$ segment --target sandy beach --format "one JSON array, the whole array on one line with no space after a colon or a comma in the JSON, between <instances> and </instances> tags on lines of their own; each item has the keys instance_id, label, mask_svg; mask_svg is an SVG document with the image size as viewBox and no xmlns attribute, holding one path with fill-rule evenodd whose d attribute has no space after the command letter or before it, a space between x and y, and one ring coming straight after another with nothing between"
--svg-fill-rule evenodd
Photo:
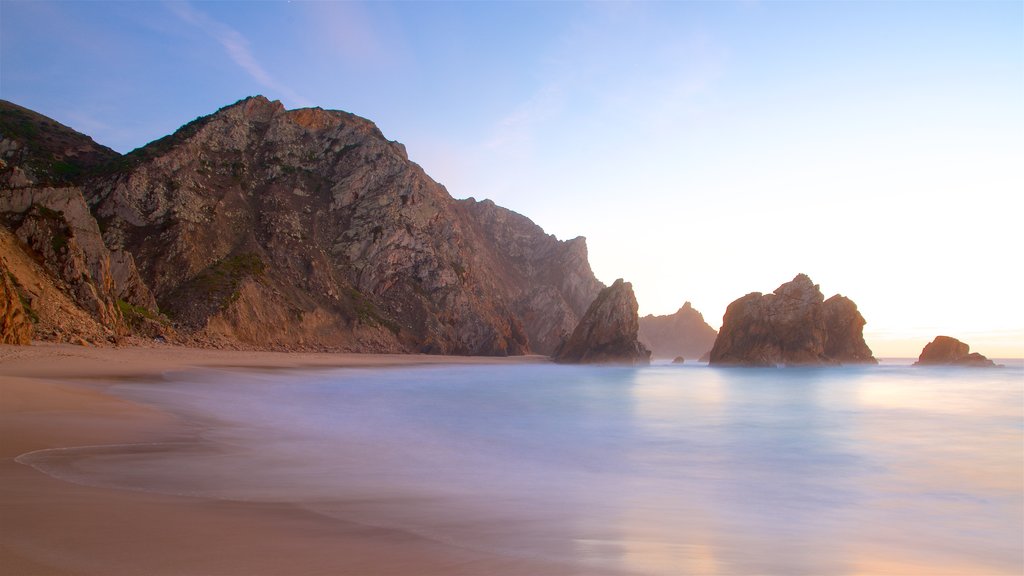
<instances>
[{"instance_id":1,"label":"sandy beach","mask_svg":"<svg viewBox=\"0 0 1024 576\"><path fill-rule=\"evenodd\" d=\"M41 344L29 347L0 347L0 573L11 575L84 574L127 575L149 574L212 575L251 574L453 575L506 574L593 574L593 569L546 565L529 559L502 557L445 544L412 534L324 517L288 505L202 499L85 486L57 480L15 460L21 455L38 450L82 446L187 441L191 432L183 418L105 394L104 387L117 382L160 379L165 373L203 367L230 370L286 368L379 367L431 363L539 362L539 358L496 359L377 355L227 352L170 347L148 348L96 348Z\"/></svg>"}]
</instances>

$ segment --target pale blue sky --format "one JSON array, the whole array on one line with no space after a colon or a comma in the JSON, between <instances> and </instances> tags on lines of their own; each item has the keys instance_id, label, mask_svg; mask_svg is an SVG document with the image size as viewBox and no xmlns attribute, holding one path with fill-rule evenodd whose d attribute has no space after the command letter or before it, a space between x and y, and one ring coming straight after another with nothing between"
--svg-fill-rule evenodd
<instances>
[{"instance_id":1,"label":"pale blue sky","mask_svg":"<svg viewBox=\"0 0 1024 576\"><path fill-rule=\"evenodd\" d=\"M387 137L405 142L411 157L456 197L486 197L528 216L559 238L587 235L594 270L605 283L621 276L633 282L643 313L670 313L689 299L716 328L727 303L750 291L768 292L801 271L820 283L827 296L838 291L856 300L867 320L868 343L881 355L914 355L936 333L955 335L985 354L1024 356L1024 266L1021 262L1024 170L1024 2L865 2L463 3L1 2L0 7L0 97L40 111L124 153L249 94L263 94L292 108L312 105L346 110L375 120Z\"/></svg>"}]
</instances>

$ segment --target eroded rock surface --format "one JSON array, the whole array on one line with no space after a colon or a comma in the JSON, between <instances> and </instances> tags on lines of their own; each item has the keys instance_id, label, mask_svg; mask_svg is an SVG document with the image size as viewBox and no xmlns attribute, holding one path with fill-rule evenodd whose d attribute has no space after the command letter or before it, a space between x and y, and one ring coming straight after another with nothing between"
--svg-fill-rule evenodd
<instances>
[{"instance_id":1,"label":"eroded rock surface","mask_svg":"<svg viewBox=\"0 0 1024 576\"><path fill-rule=\"evenodd\" d=\"M5 225L51 268L83 307L108 326L120 310L167 312L184 341L261 348L502 355L551 352L574 327L602 286L591 273L584 238L559 241L524 217L487 201L455 200L408 157L403 145L386 139L372 122L344 112L318 109L287 110L279 103L256 97L244 99L123 157L52 121L5 102L0 107L17 125L0 137L0 180L5 192L18 192ZM76 194L86 199L87 208L64 208L24 196L64 194L70 207ZM68 158L78 163L72 178L59 176ZM32 142L31 135L45 132L53 146Z\"/></svg>"},{"instance_id":2,"label":"eroded rock surface","mask_svg":"<svg viewBox=\"0 0 1024 576\"><path fill-rule=\"evenodd\" d=\"M955 338L940 335L924 347L915 366L936 365L952 365L982 367L992 367L997 366L993 361L978 353L971 353L969 345Z\"/></svg>"},{"instance_id":3,"label":"eroded rock surface","mask_svg":"<svg viewBox=\"0 0 1024 576\"><path fill-rule=\"evenodd\" d=\"M26 312L16 287L10 276L8 268L4 263L0 262L0 344L30 345L32 337L32 323Z\"/></svg>"},{"instance_id":4,"label":"eroded rock surface","mask_svg":"<svg viewBox=\"0 0 1024 576\"><path fill-rule=\"evenodd\" d=\"M650 362L650 352L638 339L639 324L638 307L631 284L619 279L613 285L601 290L571 335L553 356L554 360L561 363L601 363L646 364Z\"/></svg>"},{"instance_id":5,"label":"eroded rock surface","mask_svg":"<svg viewBox=\"0 0 1024 576\"><path fill-rule=\"evenodd\" d=\"M852 300L838 295L825 301L820 289L805 274L799 274L791 281L782 285L772 294L751 293L730 304L723 318L723 324L709 356L710 363L758 366L835 364L844 363L877 363L863 339L862 330L865 322Z\"/></svg>"}]
</instances>

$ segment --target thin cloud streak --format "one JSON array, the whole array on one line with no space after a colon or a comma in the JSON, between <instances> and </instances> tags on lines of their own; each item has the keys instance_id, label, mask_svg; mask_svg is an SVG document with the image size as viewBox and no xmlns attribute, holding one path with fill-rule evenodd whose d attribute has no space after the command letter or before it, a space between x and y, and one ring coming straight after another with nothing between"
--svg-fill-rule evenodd
<instances>
[{"instance_id":1,"label":"thin cloud streak","mask_svg":"<svg viewBox=\"0 0 1024 576\"><path fill-rule=\"evenodd\" d=\"M249 42L245 36L236 30L212 18L206 14L194 8L187 2L167 2L166 7L183 21L198 28L221 45L230 59L241 68L258 83L285 98L296 105L304 107L313 106L312 102L276 80L260 63L252 53Z\"/></svg>"}]
</instances>

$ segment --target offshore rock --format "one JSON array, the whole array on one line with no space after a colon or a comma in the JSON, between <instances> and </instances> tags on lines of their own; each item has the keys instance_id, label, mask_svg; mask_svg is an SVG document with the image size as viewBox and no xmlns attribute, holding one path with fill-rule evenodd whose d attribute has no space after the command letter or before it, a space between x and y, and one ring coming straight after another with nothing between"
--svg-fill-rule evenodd
<instances>
[{"instance_id":1,"label":"offshore rock","mask_svg":"<svg viewBox=\"0 0 1024 576\"><path fill-rule=\"evenodd\" d=\"M995 367L996 365L993 361L978 353L971 353L969 345L949 336L940 335L924 347L915 366L938 365L953 365L979 367Z\"/></svg>"},{"instance_id":2,"label":"offshore rock","mask_svg":"<svg viewBox=\"0 0 1024 576\"><path fill-rule=\"evenodd\" d=\"M678 356L684 358L699 359L710 351L718 333L706 323L701 313L694 309L690 302L686 302L675 314L661 316L647 315L639 319L639 339L652 353L654 358L673 358Z\"/></svg>"},{"instance_id":3,"label":"offshore rock","mask_svg":"<svg viewBox=\"0 0 1024 576\"><path fill-rule=\"evenodd\" d=\"M555 361L561 363L600 363L649 364L651 352L638 341L639 324L637 303L631 285L618 278L613 285L602 290L591 304L572 334L552 357Z\"/></svg>"},{"instance_id":4,"label":"offshore rock","mask_svg":"<svg viewBox=\"0 0 1024 576\"><path fill-rule=\"evenodd\" d=\"M4 263L0 261L0 344L30 345L32 337L32 322L27 315L20 297L7 267Z\"/></svg>"},{"instance_id":5,"label":"offshore rock","mask_svg":"<svg viewBox=\"0 0 1024 576\"><path fill-rule=\"evenodd\" d=\"M848 298L837 294L824 301L822 308L825 325L826 340L824 344L824 356L828 359L842 363L866 363L873 364L877 363L863 337L863 331L866 321L859 312L855 303Z\"/></svg>"},{"instance_id":6,"label":"offshore rock","mask_svg":"<svg viewBox=\"0 0 1024 576\"><path fill-rule=\"evenodd\" d=\"M771 294L751 293L730 304L723 318L723 324L709 356L710 364L760 366L837 364L842 363L877 363L863 339L862 330L865 322L852 301L842 296L834 296L826 302L819 288L805 274L799 274L790 282L784 284Z\"/></svg>"}]
</instances>

